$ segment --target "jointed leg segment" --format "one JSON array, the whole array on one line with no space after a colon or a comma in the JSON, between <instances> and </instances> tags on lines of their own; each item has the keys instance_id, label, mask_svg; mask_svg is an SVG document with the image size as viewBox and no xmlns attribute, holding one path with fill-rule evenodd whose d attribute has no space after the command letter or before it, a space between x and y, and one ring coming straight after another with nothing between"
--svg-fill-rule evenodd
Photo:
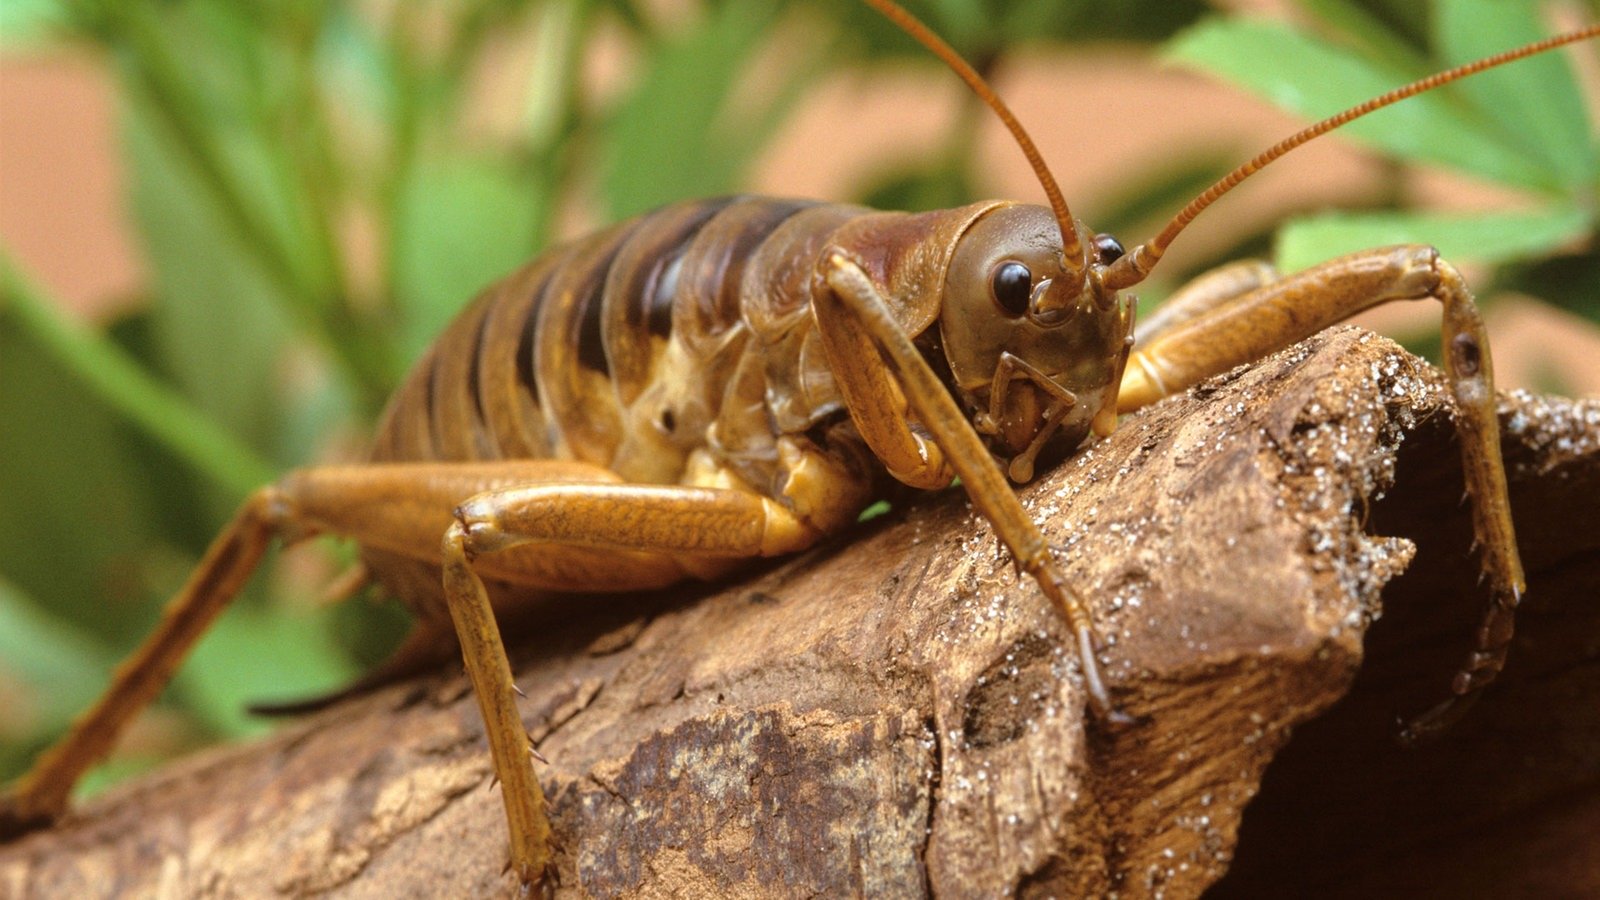
<instances>
[{"instance_id":1,"label":"jointed leg segment","mask_svg":"<svg viewBox=\"0 0 1600 900\"><path fill-rule=\"evenodd\" d=\"M944 479L903 480L916 486L937 487L949 484L951 468L960 476L974 506L991 523L1022 571L1033 577L1076 634L1089 700L1103 720L1121 724L1132 720L1114 709L1096 664L1093 626L1084 602L1068 584L1037 525L1027 513L979 437L939 379L894 320L886 302L860 267L839 253L825 262L830 292L819 292L812 302L823 341L858 430L898 477L907 469L916 477L936 470ZM923 426L935 437L931 443L912 432L904 419L904 404L895 406L902 393ZM899 446L922 446L923 469Z\"/></svg>"},{"instance_id":2,"label":"jointed leg segment","mask_svg":"<svg viewBox=\"0 0 1600 900\"><path fill-rule=\"evenodd\" d=\"M1401 737L1409 742L1436 733L1460 716L1503 666L1512 636L1515 610L1525 586L1513 530L1499 440L1499 428L1487 331L1462 276L1430 247L1406 245L1351 254L1274 283L1233 295L1221 292L1208 296L1197 308L1140 341L1129 362L1119 400L1120 410L1133 410L1213 375L1291 344L1363 310L1390 301L1433 298L1441 303L1445 372L1454 393L1466 485L1473 504L1473 523L1493 598L1476 635L1475 648L1452 683L1452 697L1407 725Z\"/></svg>"},{"instance_id":3,"label":"jointed leg segment","mask_svg":"<svg viewBox=\"0 0 1600 900\"><path fill-rule=\"evenodd\" d=\"M180 592L170 601L157 627L136 652L117 668L110 686L97 702L74 721L66 736L50 747L11 790L0 797L0 838L47 824L65 813L72 790L87 770L109 754L125 726L162 691L187 653L241 588L285 521L279 492L267 487L252 495L213 543Z\"/></svg>"},{"instance_id":4,"label":"jointed leg segment","mask_svg":"<svg viewBox=\"0 0 1600 900\"><path fill-rule=\"evenodd\" d=\"M117 672L111 688L0 802L0 838L45 824L64 813L71 790L86 770L108 753L125 725L160 692L188 651L249 577L274 537L322 530L354 538L369 546L443 565L443 593L484 718L496 774L503 787L514 868L525 886L547 876L551 860L551 832L542 789L532 767L532 750L514 699L517 692L480 569L497 579L536 589L572 588L574 572L592 568L597 555L605 559L611 588L652 587L680 578L697 561L779 554L803 548L816 540L817 532L774 501L738 490L617 484L614 473L578 462L522 461L476 463L401 463L304 469L253 495L214 543L144 645ZM536 552L515 552L529 544L540 544Z\"/></svg>"},{"instance_id":5,"label":"jointed leg segment","mask_svg":"<svg viewBox=\"0 0 1600 900\"><path fill-rule=\"evenodd\" d=\"M444 592L468 673L483 716L494 769L500 781L508 823L512 867L522 885L536 884L546 877L551 863L551 832L543 789L532 767L533 749L515 702L515 685L503 641L483 582L470 568L475 552L459 520L447 529L442 545Z\"/></svg>"},{"instance_id":6,"label":"jointed leg segment","mask_svg":"<svg viewBox=\"0 0 1600 900\"><path fill-rule=\"evenodd\" d=\"M446 600L484 717L496 771L502 782L510 833L513 866L524 884L534 883L549 874L551 833L542 790L532 767L530 746L517 709L512 674L484 584L472 566L476 557L535 543L548 555L560 555L562 544L634 551L744 558L790 552L813 542L815 534L771 500L736 490L661 486L561 483L511 487L479 494L458 506L442 545ZM529 572L529 580L537 582L539 574Z\"/></svg>"}]
</instances>

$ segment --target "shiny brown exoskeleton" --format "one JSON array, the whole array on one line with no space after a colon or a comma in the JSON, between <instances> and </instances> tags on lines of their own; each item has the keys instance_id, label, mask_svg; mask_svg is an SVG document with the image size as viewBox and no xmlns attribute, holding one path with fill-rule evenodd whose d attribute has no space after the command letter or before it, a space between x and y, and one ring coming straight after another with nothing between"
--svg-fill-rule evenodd
<instances>
[{"instance_id":1,"label":"shiny brown exoskeleton","mask_svg":"<svg viewBox=\"0 0 1600 900\"><path fill-rule=\"evenodd\" d=\"M1075 221L1040 165L1051 208L992 202L930 213L884 213L853 207L752 197L674 204L550 252L486 291L442 335L392 400L367 464L303 469L254 494L208 552L145 645L118 669L110 689L0 802L0 836L54 820L82 773L110 750L121 728L159 692L185 653L255 568L272 538L328 532L357 540L373 577L408 602L422 620L455 629L483 714L509 821L512 865L524 886L539 880L551 861L551 833L494 613L539 592L634 590L723 575L745 559L799 551L846 526L895 484L937 490L959 476L974 505L1073 628L1089 701L1104 722L1123 722L1096 668L1091 618L1009 485L1116 424L1116 416L1296 341L1361 310L1390 300L1435 298L1443 305L1447 374L1456 394L1467 482L1492 599L1474 651L1453 684L1453 696L1407 730L1418 737L1450 722L1501 668L1523 584L1506 494L1486 333L1462 278L1429 247L1403 246L1357 253L1283 279L1259 263L1229 267L1186 288L1134 339L1133 301L1117 292L1142 280L1180 230L1218 195L1283 152L1361 113L1479 69L1600 33L1593 27L1419 82L1307 129L1242 167L1185 209L1159 237L1130 251ZM1038 156L1012 117L964 63L892 3L869 0L949 62L1003 116L1032 160Z\"/></svg>"}]
</instances>

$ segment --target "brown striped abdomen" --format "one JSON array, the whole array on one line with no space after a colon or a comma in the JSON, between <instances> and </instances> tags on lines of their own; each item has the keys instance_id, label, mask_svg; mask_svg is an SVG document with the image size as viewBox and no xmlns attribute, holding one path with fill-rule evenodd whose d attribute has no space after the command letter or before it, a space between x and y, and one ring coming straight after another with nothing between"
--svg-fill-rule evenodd
<instances>
[{"instance_id":1,"label":"brown striped abdomen","mask_svg":"<svg viewBox=\"0 0 1600 900\"><path fill-rule=\"evenodd\" d=\"M374 442L373 461L557 458L594 463L637 483L677 483L690 454L701 449L772 497L774 438L802 434L845 416L809 312L819 260L828 246L842 246L882 283L903 327L914 336L933 323L951 249L970 223L1001 204L987 203L928 213L880 213L865 208L758 197L738 197L676 203L547 252L486 290L455 319L420 361L389 405Z\"/></svg>"},{"instance_id":2,"label":"brown striped abdomen","mask_svg":"<svg viewBox=\"0 0 1600 900\"><path fill-rule=\"evenodd\" d=\"M914 336L934 322L951 249L961 233L996 203L921 214L881 213L856 207L750 197L677 203L552 250L486 290L455 319L419 362L387 409L370 454L373 461L466 461L525 458L574 460L604 467L630 483L732 485L807 509L790 479L793 465L818 458L841 487L824 490L830 505L805 515L824 534L849 521L889 479L856 432L834 382L810 309L820 261L830 247L842 248L878 279L902 326ZM416 607L432 606L438 592L437 569L369 549L366 557L385 584Z\"/></svg>"},{"instance_id":3,"label":"brown striped abdomen","mask_svg":"<svg viewBox=\"0 0 1600 900\"><path fill-rule=\"evenodd\" d=\"M420 361L389 406L374 443L374 461L499 459L549 457L580 460L622 471L633 480L675 482L688 451L705 443L705 432L723 405L723 382L735 369L752 336L741 314L740 285L749 264L776 235L781 244L793 243L793 230L780 227L805 210L815 224L832 224L864 211L760 198L734 198L682 203L666 207L553 250L487 289L451 324ZM645 427L656 435L629 434Z\"/></svg>"}]
</instances>

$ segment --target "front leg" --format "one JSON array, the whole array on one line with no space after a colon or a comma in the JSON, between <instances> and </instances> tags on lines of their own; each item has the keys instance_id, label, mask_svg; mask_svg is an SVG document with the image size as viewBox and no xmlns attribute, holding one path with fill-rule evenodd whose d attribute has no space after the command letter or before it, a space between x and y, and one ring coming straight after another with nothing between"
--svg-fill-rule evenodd
<instances>
[{"instance_id":1,"label":"front leg","mask_svg":"<svg viewBox=\"0 0 1600 900\"><path fill-rule=\"evenodd\" d=\"M1483 568L1491 589L1491 600L1478 629L1474 649L1451 683L1452 696L1407 725L1401 737L1410 742L1435 734L1459 717L1494 679L1505 662L1525 581L1515 539L1502 458L1488 335L1474 300L1459 273L1429 246L1406 245L1354 253L1214 305L1160 333L1132 353L1121 388L1118 408L1127 412L1214 375L1281 349L1369 307L1396 300L1433 299L1441 302L1445 373L1454 393L1466 488L1472 500L1475 536L1483 551Z\"/></svg>"},{"instance_id":2,"label":"front leg","mask_svg":"<svg viewBox=\"0 0 1600 900\"><path fill-rule=\"evenodd\" d=\"M913 486L942 487L949 484L951 469L959 476L976 509L989 521L1022 570L1031 575L1074 632L1090 702L1104 721L1123 725L1133 720L1114 708L1097 666L1093 626L1086 606L1066 580L1036 523L1031 519L987 449L940 380L896 322L885 301L865 272L843 254L835 253L823 262L827 288L813 297L813 308L826 352L853 419L871 447L897 477ZM930 442L911 430L905 416L905 402L934 438Z\"/></svg>"}]
</instances>

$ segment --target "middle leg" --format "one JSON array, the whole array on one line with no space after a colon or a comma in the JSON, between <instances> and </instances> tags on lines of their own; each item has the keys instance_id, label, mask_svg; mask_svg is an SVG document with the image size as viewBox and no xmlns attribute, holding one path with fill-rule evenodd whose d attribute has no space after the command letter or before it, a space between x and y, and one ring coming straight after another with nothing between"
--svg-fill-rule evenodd
<instances>
[{"instance_id":1,"label":"middle leg","mask_svg":"<svg viewBox=\"0 0 1600 900\"><path fill-rule=\"evenodd\" d=\"M731 489L618 484L538 484L498 489L476 495L457 507L441 544L445 598L484 717L495 769L501 780L511 840L512 864L523 884L535 883L549 874L551 834L542 790L531 764L532 749L517 709L511 670L479 568L479 557L522 557L535 569L543 565L532 560L582 548L697 558L747 558L795 552L812 544L821 535L777 502L755 494ZM503 560L496 570L502 576L517 569L517 562ZM538 572L529 571L525 577L536 581Z\"/></svg>"},{"instance_id":2,"label":"middle leg","mask_svg":"<svg viewBox=\"0 0 1600 900\"><path fill-rule=\"evenodd\" d=\"M813 544L820 533L776 501L740 490L623 484L611 471L588 464L548 460L449 463L398 463L313 468L292 473L279 486L284 503L305 527L353 538L364 546L443 567L443 607L419 606L421 615L453 624L484 719L495 770L501 783L511 841L511 865L524 885L544 879L552 861L551 836L542 789L533 769L528 738L515 702L516 689L484 577L529 588L559 591L637 590L664 586L743 558L792 552Z\"/></svg>"}]
</instances>

